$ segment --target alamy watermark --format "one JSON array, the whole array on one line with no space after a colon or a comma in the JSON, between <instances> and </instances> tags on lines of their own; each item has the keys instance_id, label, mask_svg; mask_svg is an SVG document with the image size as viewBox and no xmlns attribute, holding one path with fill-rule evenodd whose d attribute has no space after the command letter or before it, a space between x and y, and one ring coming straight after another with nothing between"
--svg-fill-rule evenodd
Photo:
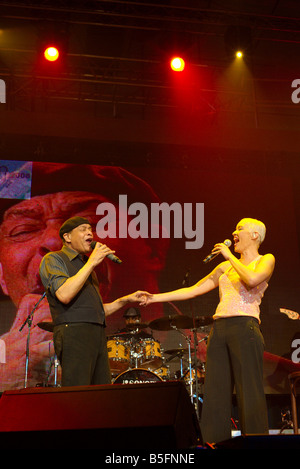
<instances>
[{"instance_id":1,"label":"alamy watermark","mask_svg":"<svg viewBox=\"0 0 300 469\"><path fill-rule=\"evenodd\" d=\"M101 240L107 237L114 238L161 238L185 238L185 249L198 249L202 247L204 243L204 203L182 203L175 202L170 205L166 202L158 203L151 203L150 208L142 202L135 202L128 206L128 201L126 193L119 196L119 203L117 208L113 203L108 202L100 203L96 210L96 215L102 216L96 226L96 231L97 235Z\"/></svg>"},{"instance_id":2,"label":"alamy watermark","mask_svg":"<svg viewBox=\"0 0 300 469\"><path fill-rule=\"evenodd\" d=\"M300 79L294 79L291 85L292 88L295 88L291 95L291 99L294 104L298 104L300 101Z\"/></svg>"},{"instance_id":3,"label":"alamy watermark","mask_svg":"<svg viewBox=\"0 0 300 469\"><path fill-rule=\"evenodd\" d=\"M6 85L4 80L0 79L0 103L6 103Z\"/></svg>"}]
</instances>

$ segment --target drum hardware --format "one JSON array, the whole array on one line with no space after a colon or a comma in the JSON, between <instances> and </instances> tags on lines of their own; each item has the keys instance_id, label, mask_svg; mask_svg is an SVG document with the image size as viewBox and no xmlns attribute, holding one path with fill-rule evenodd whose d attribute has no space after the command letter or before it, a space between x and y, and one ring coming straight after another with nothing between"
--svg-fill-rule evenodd
<instances>
[{"instance_id":1,"label":"drum hardware","mask_svg":"<svg viewBox=\"0 0 300 469\"><path fill-rule=\"evenodd\" d=\"M37 324L40 329L41 327L41 329L46 331L54 333L53 332L54 327L53 322L42 321L44 322L40 322Z\"/></svg>"},{"instance_id":2,"label":"drum hardware","mask_svg":"<svg viewBox=\"0 0 300 469\"><path fill-rule=\"evenodd\" d=\"M137 323L130 323L126 324L126 329L133 330L143 329L148 327L148 324L146 323L141 323L135 322Z\"/></svg>"},{"instance_id":3,"label":"drum hardware","mask_svg":"<svg viewBox=\"0 0 300 469\"><path fill-rule=\"evenodd\" d=\"M199 405L203 402L199 395L199 379L200 379L204 382L205 369L205 365L202 361L200 364L202 369L202 377L201 374L201 370L200 373L200 377L198 374L199 369L197 355L197 348L200 343L204 341L207 342L208 338L208 334L201 339L199 340L197 336L197 327L190 331L193 333L194 339L195 348L194 359L194 365L193 369L195 374L195 383L194 387L195 391L194 396L194 403L196 411L198 416L200 415L199 410ZM206 321L205 318L204 320L205 326L213 321L211 318ZM203 330L203 326L199 324L199 329ZM195 373L195 370L197 370L197 373ZM197 323L200 324L201 322Z\"/></svg>"},{"instance_id":4,"label":"drum hardware","mask_svg":"<svg viewBox=\"0 0 300 469\"><path fill-rule=\"evenodd\" d=\"M161 348L160 343L150 336L146 338L142 338L134 337L131 343L131 352L130 350L131 357L131 361L135 368L146 368L150 370L158 368L162 365L163 360Z\"/></svg>"},{"instance_id":5,"label":"drum hardware","mask_svg":"<svg viewBox=\"0 0 300 469\"><path fill-rule=\"evenodd\" d=\"M52 366L54 366L54 386L57 387L58 385L57 379L58 371L59 364L60 364L56 354L55 352L52 359L51 355L49 350L50 360L50 365L49 374L50 376ZM44 322L38 322L37 326L43 330L53 333L54 327L54 326L53 322L42 321Z\"/></svg>"},{"instance_id":6,"label":"drum hardware","mask_svg":"<svg viewBox=\"0 0 300 469\"><path fill-rule=\"evenodd\" d=\"M212 323L213 321L212 317L208 316L198 316L194 318L184 315L177 315L173 316L169 315L170 316L165 316L161 318L156 319L149 323L148 327L154 330L165 331L175 329L191 329L203 327L208 325Z\"/></svg>"},{"instance_id":7,"label":"drum hardware","mask_svg":"<svg viewBox=\"0 0 300 469\"><path fill-rule=\"evenodd\" d=\"M133 368L137 368L139 367L139 363L142 358L144 355L144 353L142 349L138 344L136 340L134 340L131 347L130 352L131 359L131 363L133 366Z\"/></svg>"},{"instance_id":8,"label":"drum hardware","mask_svg":"<svg viewBox=\"0 0 300 469\"><path fill-rule=\"evenodd\" d=\"M198 344L204 341L207 342L208 338L208 335L206 335L206 336L199 340L197 338L197 342Z\"/></svg>"},{"instance_id":9,"label":"drum hardware","mask_svg":"<svg viewBox=\"0 0 300 469\"><path fill-rule=\"evenodd\" d=\"M193 403L194 399L193 396L194 394L193 389L192 370L192 365L191 342L191 338L181 331L182 330L176 329L185 339L187 343L188 347L188 359L189 379L189 385L191 402ZM196 395L197 393L197 385L196 387Z\"/></svg>"},{"instance_id":10,"label":"drum hardware","mask_svg":"<svg viewBox=\"0 0 300 469\"><path fill-rule=\"evenodd\" d=\"M121 383L125 384L145 382L151 382L170 378L167 363L177 359L180 359L180 379L184 379L185 383L189 388L189 393L192 403L195 407L199 416L199 405L202 401L199 395L199 380L202 380L205 372L203 362L198 369L197 351L199 343L206 341L208 335L198 341L197 332L213 322L212 317L202 316L193 317L177 314L162 317L154 320L147 325L146 323L137 323L130 324L130 332L128 333L128 324L125 332L115 334L121 340L129 336L131 337L127 342L129 345L130 366L115 378L114 383ZM170 356L165 360L160 345L152 336L142 338L138 330L148 327L152 330L164 331L175 330L183 336L187 346L183 347L182 345L175 349L170 349L164 352ZM191 334L184 333L183 329L189 329ZM191 347L192 335L194 342L194 348ZM194 351L194 364L191 356Z\"/></svg>"},{"instance_id":11,"label":"drum hardware","mask_svg":"<svg viewBox=\"0 0 300 469\"><path fill-rule=\"evenodd\" d=\"M201 379L203 385L205 372L204 369L204 365L202 362L202 370L198 368L192 368L192 382L196 390L191 397L192 403L194 403L195 408L196 412L199 412L199 404L203 404L203 400L199 394L198 389L198 387L196 387L196 379L198 380L198 384ZM182 368L176 372L175 373L174 377L175 379L184 381L185 385L190 387L190 371L191 370L187 369L182 370ZM195 370L197 370L196 374Z\"/></svg>"},{"instance_id":12,"label":"drum hardware","mask_svg":"<svg viewBox=\"0 0 300 469\"><path fill-rule=\"evenodd\" d=\"M51 353L51 345L49 342L49 358L50 364L46 382L45 386L51 386L51 384L49 384L49 379L51 375L51 370L53 366L54 368L54 382L53 386L56 387L60 386L58 384L57 376L58 378L58 369L60 364L56 354L55 352L55 350L53 356Z\"/></svg>"},{"instance_id":13,"label":"drum hardware","mask_svg":"<svg viewBox=\"0 0 300 469\"><path fill-rule=\"evenodd\" d=\"M154 320L149 323L149 328L153 330L166 331L170 330L172 329L171 325L173 320L176 316L165 316Z\"/></svg>"},{"instance_id":14,"label":"drum hardware","mask_svg":"<svg viewBox=\"0 0 300 469\"><path fill-rule=\"evenodd\" d=\"M54 386L56 387L58 386L57 377L58 368L60 364L59 360L58 359L56 354L55 353L53 358L54 370Z\"/></svg>"},{"instance_id":15,"label":"drum hardware","mask_svg":"<svg viewBox=\"0 0 300 469\"><path fill-rule=\"evenodd\" d=\"M180 347L176 349L170 349L165 351L166 354L169 354L174 355L174 358L178 357L182 357L183 356L188 352L188 348L183 348L180 343ZM194 351L194 349L191 349L191 351Z\"/></svg>"},{"instance_id":16,"label":"drum hardware","mask_svg":"<svg viewBox=\"0 0 300 469\"><path fill-rule=\"evenodd\" d=\"M194 367L195 385L194 387L195 391L194 393L192 402L194 401L195 410L196 410L198 416L200 415L199 410L200 399L199 396L199 381L198 377L197 358L197 352L196 350L200 342L206 339L198 340L197 333L197 328L195 328L191 330L192 334L193 332L195 349L194 358ZM206 322L205 317L200 317L202 318L199 322L198 320L199 328L203 328L203 325L207 322L208 325L208 323L214 321L210 317ZM191 368L190 371L190 379L193 379L191 372Z\"/></svg>"},{"instance_id":17,"label":"drum hardware","mask_svg":"<svg viewBox=\"0 0 300 469\"><path fill-rule=\"evenodd\" d=\"M189 369L185 368L182 373L182 370L177 370L179 371L175 372L175 378L178 379L183 380L188 386L190 383L190 376ZM199 367L195 368L192 369L192 377L193 383L195 383L196 375L197 374L198 381L204 380L204 371Z\"/></svg>"},{"instance_id":18,"label":"drum hardware","mask_svg":"<svg viewBox=\"0 0 300 469\"><path fill-rule=\"evenodd\" d=\"M166 361L166 362L174 360L177 358L180 360L180 375L179 377L175 376L175 379L180 379L183 377L184 363L183 365L184 360L184 356L188 350L187 348L183 348L180 343L180 347L176 349L171 349L166 351L165 353L167 354L171 354L171 355Z\"/></svg>"},{"instance_id":19,"label":"drum hardware","mask_svg":"<svg viewBox=\"0 0 300 469\"><path fill-rule=\"evenodd\" d=\"M35 311L40 303L46 296L46 292L45 291L39 300L38 300L20 328L19 331L20 332L22 331L26 324L28 324L28 330L26 346L26 351L25 370L24 387L26 388L27 387L28 379L29 357L30 345L30 336L32 324L33 316Z\"/></svg>"},{"instance_id":20,"label":"drum hardware","mask_svg":"<svg viewBox=\"0 0 300 469\"><path fill-rule=\"evenodd\" d=\"M112 334L108 336L107 335L107 340L112 339L116 339L114 338L120 337L125 338L123 337L130 338L130 340L132 336L132 332L124 331L119 331L119 332Z\"/></svg>"},{"instance_id":21,"label":"drum hardware","mask_svg":"<svg viewBox=\"0 0 300 469\"><path fill-rule=\"evenodd\" d=\"M181 354L181 377L189 375L187 383L189 387L191 401L195 405L198 416L199 414L199 390L198 373L194 371L197 369L197 349L200 342L207 340L207 336L199 340L198 341L197 333L199 329L203 329L213 322L213 318L209 316L199 316L193 317L180 314L175 315L171 315L156 319L149 323L149 328L162 331L175 330L183 336L188 346L187 351L185 348L184 352L188 351L188 370L184 375L183 364L183 349L180 349L179 353L176 352L172 359ZM183 333L182 329L189 329L193 336L194 342L194 364L192 364L192 360L191 337L184 333ZM194 372L194 380L193 377L193 370ZM175 310L180 313L178 309Z\"/></svg>"}]
</instances>

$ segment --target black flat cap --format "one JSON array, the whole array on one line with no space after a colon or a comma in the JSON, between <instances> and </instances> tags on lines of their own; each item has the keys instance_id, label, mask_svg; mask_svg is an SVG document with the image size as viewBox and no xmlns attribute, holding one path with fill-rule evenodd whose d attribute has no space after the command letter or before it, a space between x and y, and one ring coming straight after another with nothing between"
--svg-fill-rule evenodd
<instances>
[{"instance_id":1,"label":"black flat cap","mask_svg":"<svg viewBox=\"0 0 300 469\"><path fill-rule=\"evenodd\" d=\"M66 233L68 233L74 229L75 228L83 224L89 224L90 226L90 221L87 219L83 217L77 216L70 218L64 222L60 228L59 232L59 236L63 239L63 235Z\"/></svg>"}]
</instances>

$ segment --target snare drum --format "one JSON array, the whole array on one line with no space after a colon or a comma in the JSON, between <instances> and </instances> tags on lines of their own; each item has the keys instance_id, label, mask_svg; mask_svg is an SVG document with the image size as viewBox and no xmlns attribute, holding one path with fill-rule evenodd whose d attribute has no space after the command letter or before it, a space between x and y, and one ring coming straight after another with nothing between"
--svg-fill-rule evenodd
<instances>
[{"instance_id":1,"label":"snare drum","mask_svg":"<svg viewBox=\"0 0 300 469\"><path fill-rule=\"evenodd\" d=\"M117 376L113 382L115 384L139 384L146 383L161 382L162 380L159 376L149 370L137 368L135 369L128 370L124 372Z\"/></svg>"},{"instance_id":2,"label":"snare drum","mask_svg":"<svg viewBox=\"0 0 300 469\"><path fill-rule=\"evenodd\" d=\"M141 366L147 368L154 370L161 366L163 361L161 350L159 342L152 338L140 340L140 346L142 351Z\"/></svg>"},{"instance_id":3,"label":"snare drum","mask_svg":"<svg viewBox=\"0 0 300 469\"><path fill-rule=\"evenodd\" d=\"M110 368L112 373L119 373L128 369L130 360L130 347L127 341L125 341L118 337L116 337L107 341L107 346Z\"/></svg>"}]
</instances>

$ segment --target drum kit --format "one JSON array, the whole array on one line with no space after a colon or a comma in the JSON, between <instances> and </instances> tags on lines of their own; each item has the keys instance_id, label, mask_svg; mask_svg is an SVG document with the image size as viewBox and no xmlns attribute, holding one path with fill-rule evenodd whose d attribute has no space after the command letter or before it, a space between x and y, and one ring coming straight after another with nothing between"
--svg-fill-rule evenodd
<instances>
[{"instance_id":1,"label":"drum kit","mask_svg":"<svg viewBox=\"0 0 300 469\"><path fill-rule=\"evenodd\" d=\"M199 385L203 383L205 372L205 364L199 361L197 355L198 343L207 340L207 333L199 340L197 333L206 331L206 327L212 323L212 318L208 316L192 317L179 314L172 316L165 316L154 320L149 323L139 323L127 324L126 329L107 337L107 345L109 360L114 384L131 384L148 383L172 380L181 380L186 384L192 401L198 406L199 400ZM143 331L148 328L152 331L177 331L185 340L186 346L163 351L159 341L154 338L152 334L148 334ZM171 375L169 369L169 363L175 360L180 362L180 369ZM194 348L190 347L193 336Z\"/></svg>"},{"instance_id":2,"label":"drum kit","mask_svg":"<svg viewBox=\"0 0 300 469\"><path fill-rule=\"evenodd\" d=\"M194 317L178 314L161 317L148 323L135 322L131 324L127 324L126 328L107 337L107 348L113 384L130 384L151 383L163 381L180 380L184 382L189 392L192 402L198 411L200 399L199 386L203 383L205 375L205 363L199 361L197 355L199 343L208 339L207 328L214 320L209 316L202 316ZM164 351L161 346L159 341L153 337L152 331L177 331L184 339L187 345ZM45 331L53 332L53 324L49 322L42 322L37 325ZM171 374L169 367L170 362L178 363L178 359L180 363L180 369ZM54 368L55 387L58 385L57 378L58 360L54 357ZM147 328L151 329L151 334L144 332ZM203 332L203 336L199 339L198 332ZM193 338L194 348L190 347Z\"/></svg>"}]
</instances>

